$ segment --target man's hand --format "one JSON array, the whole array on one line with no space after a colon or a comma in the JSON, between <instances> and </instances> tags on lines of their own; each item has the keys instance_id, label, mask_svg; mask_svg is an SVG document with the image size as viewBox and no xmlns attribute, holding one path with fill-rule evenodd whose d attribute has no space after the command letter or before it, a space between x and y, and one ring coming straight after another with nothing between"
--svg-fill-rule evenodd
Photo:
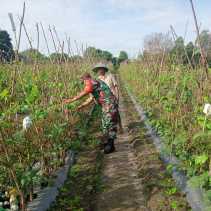
<instances>
[{"instance_id":1,"label":"man's hand","mask_svg":"<svg viewBox=\"0 0 211 211\"><path fill-rule=\"evenodd\" d=\"M64 104L68 104L74 101L72 100L74 99L64 99L63 102Z\"/></svg>"}]
</instances>

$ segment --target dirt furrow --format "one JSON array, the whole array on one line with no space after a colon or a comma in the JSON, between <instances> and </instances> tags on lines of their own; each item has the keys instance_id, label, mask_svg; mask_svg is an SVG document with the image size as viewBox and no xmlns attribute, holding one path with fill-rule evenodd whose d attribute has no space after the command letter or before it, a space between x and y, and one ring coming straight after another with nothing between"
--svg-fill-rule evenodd
<instances>
[{"instance_id":1,"label":"dirt furrow","mask_svg":"<svg viewBox=\"0 0 211 211\"><path fill-rule=\"evenodd\" d=\"M120 101L120 108L124 129L124 133L118 136L116 143L116 152L108 155L104 156L102 178L103 190L99 195L97 200L96 211L146 211L144 210L153 211L169 211L174 210L185 211L190 210L186 202L184 197L175 186L173 179L160 159L158 154L153 144L149 135L148 135L143 123L138 116L133 105L124 89L122 89L122 93Z\"/></svg>"},{"instance_id":2,"label":"dirt furrow","mask_svg":"<svg viewBox=\"0 0 211 211\"><path fill-rule=\"evenodd\" d=\"M124 210L126 211L147 210L145 205L146 203L142 183L140 178L138 178L138 169L137 160L132 148L132 146L129 141L131 139L131 135L129 135L127 127L128 125L127 119L125 115L126 111L121 97L121 105L120 110L122 115L122 119L124 128L124 133L118 137L118 139L116 142L116 147L117 151L111 154L104 157L104 164L103 179L104 191L100 194L96 210L103 211L120 211Z\"/></svg>"}]
</instances>

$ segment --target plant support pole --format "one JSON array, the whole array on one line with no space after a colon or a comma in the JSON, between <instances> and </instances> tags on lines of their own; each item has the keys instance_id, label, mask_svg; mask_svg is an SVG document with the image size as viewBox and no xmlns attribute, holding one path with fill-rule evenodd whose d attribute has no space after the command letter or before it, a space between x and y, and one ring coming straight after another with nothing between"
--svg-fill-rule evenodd
<instances>
[{"instance_id":1,"label":"plant support pole","mask_svg":"<svg viewBox=\"0 0 211 211\"><path fill-rule=\"evenodd\" d=\"M208 76L208 68L205 54L204 49L203 50L200 38L200 33L197 19L195 10L193 2L193 0L190 0L190 2L194 18L195 25L197 34L198 41L201 54L202 64L205 68L206 74L207 78Z\"/></svg>"}]
</instances>

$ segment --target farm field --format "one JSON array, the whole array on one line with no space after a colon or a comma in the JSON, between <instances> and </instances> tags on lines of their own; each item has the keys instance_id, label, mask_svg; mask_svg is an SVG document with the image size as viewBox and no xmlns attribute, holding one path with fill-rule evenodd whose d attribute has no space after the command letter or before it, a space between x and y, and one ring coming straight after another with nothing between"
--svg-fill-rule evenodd
<instances>
[{"instance_id":1,"label":"farm field","mask_svg":"<svg viewBox=\"0 0 211 211\"><path fill-rule=\"evenodd\" d=\"M131 0L75 1L42 0L42 5L40 1L9 0L0 5L0 211L211 211L211 56L210 5L208 1L189 0L184 2L163 0L136 1Z\"/></svg>"},{"instance_id":2,"label":"farm field","mask_svg":"<svg viewBox=\"0 0 211 211\"><path fill-rule=\"evenodd\" d=\"M174 154L181 162L176 167L185 172L189 179L189 184L195 187L203 187L206 191L206 197L209 202L210 184L209 186L210 176L210 127L211 121L203 114L204 103L210 101L210 80L207 80L200 83L200 75L204 73L199 69L193 72L189 72L185 67L177 67L177 72L172 67L168 67L158 74L151 69L148 69L146 65L134 63L132 64L123 66L120 70L121 79L124 81L126 86L143 107L149 120L149 124L152 125L156 132L163 140L165 144L165 151L162 153ZM172 168L170 164L168 168Z\"/></svg>"},{"instance_id":3,"label":"farm field","mask_svg":"<svg viewBox=\"0 0 211 211\"><path fill-rule=\"evenodd\" d=\"M83 72L83 64L79 64L49 65L44 65L40 64L36 66L32 65L16 64L12 65L2 65L0 69L0 75L1 99L0 104L1 110L0 115L1 151L0 164L1 168L0 186L2 191L11 191L15 196L18 195L21 204L20 206L24 209L27 200L32 200L34 186L40 185L44 186L48 185L51 174L57 169L64 164L64 160L69 149L80 144L80 136L83 136L83 126L80 122L84 117L74 110L76 105L65 106L61 103L63 98L76 94L82 84L76 82L77 77ZM33 123L29 130L27 125L22 125L23 119L28 116ZM6 192L1 192L1 198ZM84 63L84 68L88 67ZM65 112L68 108L70 112Z\"/></svg>"}]
</instances>

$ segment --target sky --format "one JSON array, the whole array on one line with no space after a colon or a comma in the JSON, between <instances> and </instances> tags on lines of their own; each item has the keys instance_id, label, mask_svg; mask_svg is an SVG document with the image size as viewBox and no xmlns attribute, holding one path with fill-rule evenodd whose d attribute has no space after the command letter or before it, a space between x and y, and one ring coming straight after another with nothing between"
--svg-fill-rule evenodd
<instances>
[{"instance_id":1,"label":"sky","mask_svg":"<svg viewBox=\"0 0 211 211\"><path fill-rule=\"evenodd\" d=\"M84 46L91 46L112 52L114 55L118 55L119 51L124 50L128 52L130 57L135 57L143 48L143 42L145 37L150 34L156 32L168 33L171 24L173 26L177 34L185 37L186 42L195 39L196 34L189 0L25 0L26 6L25 24L34 48L37 42L36 23L42 23L46 31L51 52L55 51L48 29L48 25L55 26L61 41L65 41L66 37L70 37L73 51L77 52L77 46L80 50ZM14 37L11 28L10 21L8 17L8 12L13 13L16 25L18 26L18 17L20 17L24 0L0 0L0 29L7 30L10 34L14 44ZM201 29L211 29L211 4L210 0L193 0L196 8L197 15ZM29 48L29 44L23 31L20 48L23 50ZM41 32L40 37L40 50L47 54L47 49ZM67 48L66 41L65 48Z\"/></svg>"}]
</instances>

